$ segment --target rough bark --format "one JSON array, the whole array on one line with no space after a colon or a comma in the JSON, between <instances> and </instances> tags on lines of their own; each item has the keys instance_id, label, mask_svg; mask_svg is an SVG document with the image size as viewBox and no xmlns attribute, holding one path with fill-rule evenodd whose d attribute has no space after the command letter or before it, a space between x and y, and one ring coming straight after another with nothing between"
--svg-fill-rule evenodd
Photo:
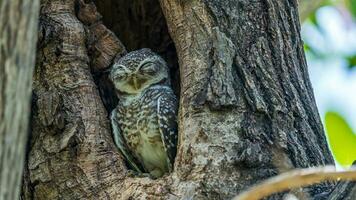
<instances>
[{"instance_id":1,"label":"rough bark","mask_svg":"<svg viewBox=\"0 0 356 200\"><path fill-rule=\"evenodd\" d=\"M255 200L262 199L275 193L282 192L289 190L296 189L329 180L336 181L345 181L356 180L356 169L351 169L343 171L336 171L336 168L333 166L326 166L324 167L317 167L302 169L298 169L289 171L273 177L249 189L233 199L234 200ZM346 195L345 191L337 190L339 191L338 195ZM311 199L304 193L302 198L299 199ZM346 187L342 189L348 188L346 183ZM340 197L335 199L341 199Z\"/></svg>"},{"instance_id":2,"label":"rough bark","mask_svg":"<svg viewBox=\"0 0 356 200\"><path fill-rule=\"evenodd\" d=\"M119 191L117 186L124 177L126 170L118 152L114 149L110 134L110 127L106 112L91 74L89 66L88 52L86 46L87 36L96 32L88 31L75 15L75 0L43 0L41 2L39 39L34 77L34 86L33 91L34 95L32 129L32 136L29 155L25 177L23 199L104 199L108 196L117 196Z\"/></svg>"},{"instance_id":3,"label":"rough bark","mask_svg":"<svg viewBox=\"0 0 356 200\"><path fill-rule=\"evenodd\" d=\"M308 75L300 34L300 27L296 1L273 1L269 0L259 1L167 1L161 0L161 4L166 17L169 29L177 49L181 76L181 102L180 125L181 143L176 164L176 172L182 180L204 183L202 194L209 198L227 198L254 183L288 169L323 165L332 163L332 158L327 146ZM314 195L324 190L323 184L308 190Z\"/></svg>"},{"instance_id":4,"label":"rough bark","mask_svg":"<svg viewBox=\"0 0 356 200\"><path fill-rule=\"evenodd\" d=\"M96 1L99 9L103 9L104 21L119 37L129 50L148 46L166 56L174 71L178 69L174 60L179 59L180 87L175 87L180 97L179 132L179 146L174 173L158 180L127 177L127 169L111 139L107 113L111 106L104 107L100 97L89 67L95 63L86 45L92 26L86 27L76 18L74 0L42 0L40 36L34 84L35 102L33 106L32 139L24 187L24 199L194 199L228 199L250 186L276 174L290 169L331 164L333 160L328 149L309 80L302 44L299 33L300 29L296 1L250 0L231 0L219 1L197 0L190 1L180 0L143 1ZM303 190L313 196L332 189L333 184L328 183ZM167 32L166 23L177 50L168 44L173 44ZM156 17L146 18L152 11ZM156 28L149 27L157 19ZM167 21L163 18L159 4Z\"/></svg>"},{"instance_id":5,"label":"rough bark","mask_svg":"<svg viewBox=\"0 0 356 200\"><path fill-rule=\"evenodd\" d=\"M37 36L37 23L39 4L38 0L29 1L25 0L2 0L0 3L0 200L7 200L18 199L21 182L21 176L25 159L25 149L28 137L28 124L30 113L30 103L32 79L35 57L35 47Z\"/></svg>"},{"instance_id":6,"label":"rough bark","mask_svg":"<svg viewBox=\"0 0 356 200\"><path fill-rule=\"evenodd\" d=\"M339 183L338 183L334 190L330 193L323 196L322 197L321 199L336 200L351 200L356 199L356 182L341 182Z\"/></svg>"}]
</instances>

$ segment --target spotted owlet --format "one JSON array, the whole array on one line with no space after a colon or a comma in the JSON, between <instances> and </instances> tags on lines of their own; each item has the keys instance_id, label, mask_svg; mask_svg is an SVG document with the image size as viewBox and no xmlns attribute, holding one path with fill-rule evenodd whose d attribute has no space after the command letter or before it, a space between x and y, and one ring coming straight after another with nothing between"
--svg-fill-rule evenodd
<instances>
[{"instance_id":1,"label":"spotted owlet","mask_svg":"<svg viewBox=\"0 0 356 200\"><path fill-rule=\"evenodd\" d=\"M153 52L149 49L142 49L129 53L113 64L110 74L110 78L114 85L119 97L119 101L118 106L111 112L111 122L113 130L113 137L116 145L122 153L132 168L139 172L148 172L152 177L157 178L162 176L167 172L171 172L173 168L173 164L177 149L177 142L178 138L177 127L177 101L169 83L168 67L165 61L158 55Z\"/></svg>"}]
</instances>

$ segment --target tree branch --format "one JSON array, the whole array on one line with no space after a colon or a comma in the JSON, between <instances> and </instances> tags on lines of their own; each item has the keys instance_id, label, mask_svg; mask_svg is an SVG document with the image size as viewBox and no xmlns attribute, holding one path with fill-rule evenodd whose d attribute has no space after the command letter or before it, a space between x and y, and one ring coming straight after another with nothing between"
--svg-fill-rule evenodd
<instances>
[{"instance_id":1,"label":"tree branch","mask_svg":"<svg viewBox=\"0 0 356 200\"><path fill-rule=\"evenodd\" d=\"M291 189L309 185L329 180L333 180L337 181L344 180L356 180L356 170L355 168L340 172L336 171L335 167L331 166L327 166L325 167L311 168L294 170L287 172L275 177L271 178L260 184L251 188L245 192L235 197L233 200L257 200L270 195L274 193L280 192Z\"/></svg>"}]
</instances>

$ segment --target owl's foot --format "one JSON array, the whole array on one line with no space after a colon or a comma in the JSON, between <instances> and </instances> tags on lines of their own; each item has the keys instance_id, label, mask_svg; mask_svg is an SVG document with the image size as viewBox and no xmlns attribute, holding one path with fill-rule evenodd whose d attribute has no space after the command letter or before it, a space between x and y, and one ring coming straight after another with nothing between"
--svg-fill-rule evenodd
<instances>
[{"instance_id":1,"label":"owl's foot","mask_svg":"<svg viewBox=\"0 0 356 200\"><path fill-rule=\"evenodd\" d=\"M150 175L152 179L156 179L162 177L163 176L165 172L158 168L157 168L154 170L150 171Z\"/></svg>"},{"instance_id":2,"label":"owl's foot","mask_svg":"<svg viewBox=\"0 0 356 200\"><path fill-rule=\"evenodd\" d=\"M152 176L148 173L138 173L140 174L136 177L144 178L149 177L147 178L152 178Z\"/></svg>"},{"instance_id":3,"label":"owl's foot","mask_svg":"<svg viewBox=\"0 0 356 200\"><path fill-rule=\"evenodd\" d=\"M136 177L143 178L147 177L152 178L152 176L148 173L144 173L138 172L134 170L128 170L127 175L129 177Z\"/></svg>"}]
</instances>

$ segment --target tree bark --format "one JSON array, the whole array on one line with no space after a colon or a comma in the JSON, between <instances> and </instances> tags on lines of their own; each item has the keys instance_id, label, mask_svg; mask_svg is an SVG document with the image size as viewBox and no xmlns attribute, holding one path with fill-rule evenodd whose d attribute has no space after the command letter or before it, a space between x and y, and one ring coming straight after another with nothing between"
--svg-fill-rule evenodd
<instances>
[{"instance_id":1,"label":"tree bark","mask_svg":"<svg viewBox=\"0 0 356 200\"><path fill-rule=\"evenodd\" d=\"M37 23L39 4L38 0L29 1L15 0L2 0L0 3L0 200L7 200L18 199L21 182L21 176L23 169L26 153L25 149L28 137L28 124L30 113L30 100L31 94L32 76L35 58L35 47L37 36Z\"/></svg>"},{"instance_id":2,"label":"tree bark","mask_svg":"<svg viewBox=\"0 0 356 200\"><path fill-rule=\"evenodd\" d=\"M114 27L122 42L131 49L149 47L166 55L173 71L179 66L174 64L178 57L180 74L175 87L180 97L179 132L179 145L173 173L157 180L127 176L127 169L112 141L107 112L111 106L104 106L93 78L89 66L95 63L88 55L87 40L100 21L83 25L76 17L74 0L43 0L40 23L40 38L34 82L35 103L33 107L32 137L23 195L25 199L229 199L253 184L290 169L324 165L333 163L321 125L308 75L300 34L299 19L296 0L275 1L271 0L230 0L220 1L198 0L190 1L178 0L142 1L96 1L98 6L104 8L104 21L110 27ZM330 191L334 183L325 183L302 190L312 196ZM121 20L115 21L114 13L127 12L129 22L136 19L138 27L134 28L128 23ZM157 22L153 27L145 29L147 22ZM151 12L156 16L146 20L145 16ZM146 42L141 28L148 31ZM163 42L175 44L176 50ZM160 5L167 22L161 23L163 19ZM105 8L114 10L111 15ZM148 39L155 39L162 42L153 42ZM279 199L279 194L270 199ZM166 29L167 23L171 38Z\"/></svg>"},{"instance_id":3,"label":"tree bark","mask_svg":"<svg viewBox=\"0 0 356 200\"><path fill-rule=\"evenodd\" d=\"M247 186L285 170L293 168L302 168L328 164L333 162L327 146L308 75L300 34L300 28L296 1L177 1L160 1L167 20L171 35L177 48L181 77L181 102L180 125L181 143L176 164L178 174L191 180L199 177L200 171L204 169L204 188L208 191L206 195L210 198L229 198L231 194L243 190ZM316 194L329 186L328 184L310 188L311 195Z\"/></svg>"},{"instance_id":4,"label":"tree bark","mask_svg":"<svg viewBox=\"0 0 356 200\"><path fill-rule=\"evenodd\" d=\"M41 5L39 35L36 64L34 76L34 102L33 106L32 135L23 191L23 199L104 199L108 196L113 197L118 195L121 187L116 187L123 180L126 170L118 152L114 147L110 134L109 120L90 71L88 54L86 43L90 41L87 37L91 34L77 18L75 14L75 0L42 0ZM103 33L100 37L108 35Z\"/></svg>"}]
</instances>

